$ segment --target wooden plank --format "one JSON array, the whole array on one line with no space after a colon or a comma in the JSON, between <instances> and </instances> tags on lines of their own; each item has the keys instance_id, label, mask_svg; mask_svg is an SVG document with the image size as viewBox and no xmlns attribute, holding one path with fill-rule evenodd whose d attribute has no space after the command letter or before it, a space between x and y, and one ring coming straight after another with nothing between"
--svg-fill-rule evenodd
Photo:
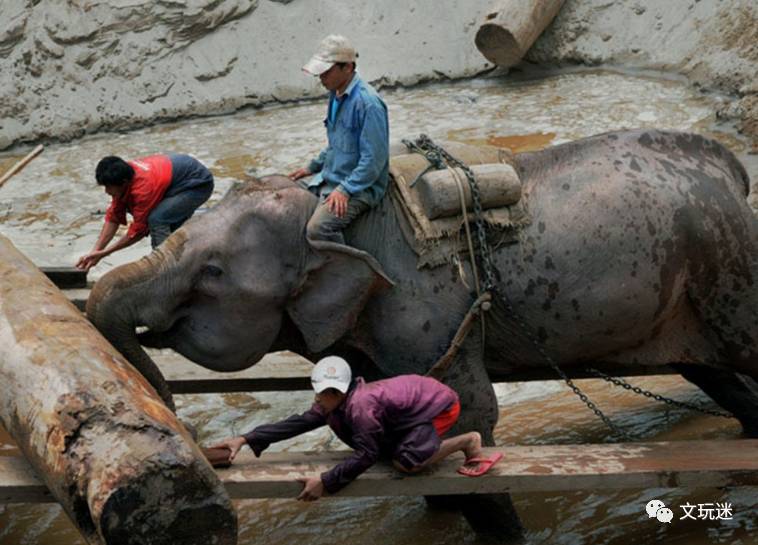
<instances>
[{"instance_id":1,"label":"wooden plank","mask_svg":"<svg viewBox=\"0 0 758 545\"><path fill-rule=\"evenodd\" d=\"M57 502L45 484L39 479L31 466L22 456L0 456L0 504L17 503L53 503Z\"/></svg>"},{"instance_id":2,"label":"wooden plank","mask_svg":"<svg viewBox=\"0 0 758 545\"><path fill-rule=\"evenodd\" d=\"M670 488L711 488L758 485L758 439L643 443L519 446L500 447L485 449L488 453L499 451L504 453L504 459L483 477L471 478L457 474L456 469L464 460L455 455L427 471L410 476L399 473L387 464L379 463L336 495L341 497L406 496L516 492L552 492L572 490ZM296 478L318 475L349 455L349 452L325 452L266 453L259 460L246 448L229 469L216 470L230 496L236 499L294 498L302 488ZM21 457L0 457L0 503L53 501L27 463Z\"/></svg>"},{"instance_id":3,"label":"wooden plank","mask_svg":"<svg viewBox=\"0 0 758 545\"><path fill-rule=\"evenodd\" d=\"M499 451L505 453L502 461L483 477L471 478L460 475L454 470L463 462L463 457L452 457L431 470L412 476L403 475L385 464L377 465L337 495L344 496L403 496L610 489L678 488L700 488L758 485L758 440L702 441L616 444L521 446L486 449L488 453ZM293 480L300 476L313 476L327 470L350 453L299 453L267 454L257 461L247 449L232 467L218 472L232 498L280 498L295 497L301 486Z\"/></svg>"},{"instance_id":4,"label":"wooden plank","mask_svg":"<svg viewBox=\"0 0 758 545\"><path fill-rule=\"evenodd\" d=\"M61 289L80 289L87 288L87 272L73 267L40 267L40 270L57 286Z\"/></svg>"},{"instance_id":5,"label":"wooden plank","mask_svg":"<svg viewBox=\"0 0 758 545\"><path fill-rule=\"evenodd\" d=\"M286 391L300 391L312 389L310 377L304 375L303 377L281 378L224 378L200 379L188 379L166 380L173 394L199 394L245 392Z\"/></svg>"},{"instance_id":6,"label":"wooden plank","mask_svg":"<svg viewBox=\"0 0 758 545\"><path fill-rule=\"evenodd\" d=\"M90 289L85 287L81 288L65 288L63 291L64 295L81 311L84 312L86 307L87 298L89 297Z\"/></svg>"}]
</instances>

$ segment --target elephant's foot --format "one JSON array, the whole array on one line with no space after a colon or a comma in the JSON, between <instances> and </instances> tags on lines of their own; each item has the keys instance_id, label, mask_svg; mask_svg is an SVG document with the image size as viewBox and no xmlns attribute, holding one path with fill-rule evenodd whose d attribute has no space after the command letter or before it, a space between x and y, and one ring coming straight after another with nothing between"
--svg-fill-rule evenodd
<instances>
[{"instance_id":1,"label":"elephant's foot","mask_svg":"<svg viewBox=\"0 0 758 545\"><path fill-rule=\"evenodd\" d=\"M462 513L479 538L488 543L494 543L513 544L523 542L523 527L509 494L483 494L462 496Z\"/></svg>"},{"instance_id":2,"label":"elephant's foot","mask_svg":"<svg viewBox=\"0 0 758 545\"><path fill-rule=\"evenodd\" d=\"M726 370L694 365L674 365L673 367L686 379L700 388L718 404L724 409L732 413L742 426L744 436L751 438L758 438L758 382L750 377Z\"/></svg>"},{"instance_id":3,"label":"elephant's foot","mask_svg":"<svg viewBox=\"0 0 758 545\"><path fill-rule=\"evenodd\" d=\"M449 511L458 511L462 513L471 527L477 535L477 543L493 543L514 545L523 542L523 527L509 494L469 494L471 495L441 496L425 496L428 505L431 509Z\"/></svg>"},{"instance_id":4,"label":"elephant's foot","mask_svg":"<svg viewBox=\"0 0 758 545\"><path fill-rule=\"evenodd\" d=\"M461 405L461 414L456 424L446 436L450 437L470 431L477 431L481 434L483 446L494 446L493 430L498 418L497 400L491 383L484 367L480 341L480 328L474 327L442 380L459 394ZM515 510L509 494L474 494L426 498L429 505L438 508L459 509L480 539L490 543L517 543L522 539L523 527Z\"/></svg>"}]
</instances>

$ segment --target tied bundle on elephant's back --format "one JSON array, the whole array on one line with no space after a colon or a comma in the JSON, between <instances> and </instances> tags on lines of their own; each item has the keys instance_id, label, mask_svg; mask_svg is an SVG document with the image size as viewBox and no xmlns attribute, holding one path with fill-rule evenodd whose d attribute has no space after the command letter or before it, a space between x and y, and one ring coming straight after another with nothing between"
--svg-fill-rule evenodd
<instances>
[{"instance_id":1,"label":"tied bundle on elephant's back","mask_svg":"<svg viewBox=\"0 0 758 545\"><path fill-rule=\"evenodd\" d=\"M429 170L430 164L425 157L417 153L411 153L404 147L394 148L389 167L392 180L388 192L398 213L402 234L418 256L418 268L433 267L456 261L459 256L465 259L467 255L465 237L462 232L464 222L461 204L460 191L464 193L469 223L475 220L469 183L462 169ZM482 219L490 227L488 239L493 247L516 241L518 231L531 221L522 198L520 179L514 165L514 156L510 151L490 145L475 145L446 141L439 144L451 155L471 168L475 174L482 204Z\"/></svg>"},{"instance_id":2,"label":"tied bundle on elephant's back","mask_svg":"<svg viewBox=\"0 0 758 545\"><path fill-rule=\"evenodd\" d=\"M415 184L419 195L421 204L427 216L431 220L446 217L461 215L461 207L460 191L463 191L467 211L472 214L474 210L471 190L464 171L458 168L427 172ZM507 206L517 203L521 197L521 184L515 169L509 164L496 163L470 166L479 187L482 210Z\"/></svg>"}]
</instances>

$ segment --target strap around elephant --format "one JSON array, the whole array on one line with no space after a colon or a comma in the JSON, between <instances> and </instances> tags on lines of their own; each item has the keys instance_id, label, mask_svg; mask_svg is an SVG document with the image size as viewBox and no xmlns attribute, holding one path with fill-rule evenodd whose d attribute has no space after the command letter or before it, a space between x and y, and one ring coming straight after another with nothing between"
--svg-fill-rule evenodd
<instances>
[{"instance_id":1,"label":"strap around elephant","mask_svg":"<svg viewBox=\"0 0 758 545\"><path fill-rule=\"evenodd\" d=\"M426 375L441 380L442 380L458 353L475 320L482 310L488 310L492 296L489 292L486 292L476 299L462 321L447 351L430 369Z\"/></svg>"}]
</instances>

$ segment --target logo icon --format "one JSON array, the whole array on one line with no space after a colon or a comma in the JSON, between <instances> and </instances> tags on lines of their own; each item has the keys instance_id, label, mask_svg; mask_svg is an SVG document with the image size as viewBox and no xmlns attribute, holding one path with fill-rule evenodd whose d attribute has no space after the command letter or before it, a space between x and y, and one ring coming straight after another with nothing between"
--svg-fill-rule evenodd
<instances>
[{"instance_id":1,"label":"logo icon","mask_svg":"<svg viewBox=\"0 0 758 545\"><path fill-rule=\"evenodd\" d=\"M646 506L646 511L650 519L651 518L657 518L658 521L662 523L670 523L673 518L673 513L671 509L667 508L662 501L655 499L648 502Z\"/></svg>"},{"instance_id":2,"label":"logo icon","mask_svg":"<svg viewBox=\"0 0 758 545\"><path fill-rule=\"evenodd\" d=\"M666 507L664 503L659 500L655 499L648 502L646 506L646 511L650 519L651 518L656 518L658 510Z\"/></svg>"},{"instance_id":3,"label":"logo icon","mask_svg":"<svg viewBox=\"0 0 758 545\"><path fill-rule=\"evenodd\" d=\"M656 514L657 520L663 523L670 523L673 518L673 514L672 510L666 507L663 507L658 510Z\"/></svg>"}]
</instances>

